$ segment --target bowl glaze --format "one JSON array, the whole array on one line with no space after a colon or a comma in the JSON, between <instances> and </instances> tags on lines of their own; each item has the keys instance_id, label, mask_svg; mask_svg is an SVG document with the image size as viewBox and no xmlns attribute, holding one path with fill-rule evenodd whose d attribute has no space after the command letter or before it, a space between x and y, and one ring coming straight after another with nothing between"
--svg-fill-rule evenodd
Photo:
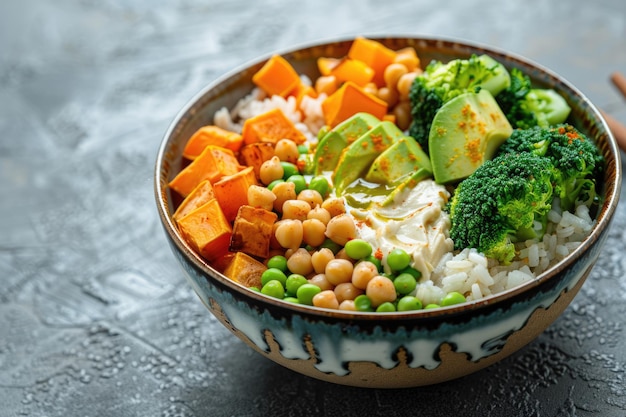
<instances>
[{"instance_id":1,"label":"bowl glaze","mask_svg":"<svg viewBox=\"0 0 626 417\"><path fill-rule=\"evenodd\" d=\"M205 306L233 333L256 351L279 364L305 375L334 383L354 386L384 388L414 387L438 383L467 375L499 361L529 343L545 330L570 304L594 265L605 241L618 200L622 175L619 151L614 138L597 108L576 88L553 72L524 58L490 47L451 39L399 37L371 37L394 50L409 46L415 47L423 65L433 59L444 61L486 52L510 69L516 67L528 74L536 86L554 88L565 97L572 109L568 122L596 141L606 159L604 179L600 185L603 201L591 234L572 254L532 281L510 290L476 301L434 310L426 310L407 313L377 313L347 312L296 305L262 295L226 278L190 248L180 235L171 217L176 203L166 185L182 167L182 151L186 142L199 127L212 123L212 115L223 106L230 108L253 88L251 77L271 55L266 56L234 70L211 83L190 100L172 122L158 151L155 173L155 193L158 212L172 251L182 266L191 285ZM276 52L291 62L297 71L312 78L318 77L316 57L345 57L353 39L348 38Z\"/></svg>"}]
</instances>

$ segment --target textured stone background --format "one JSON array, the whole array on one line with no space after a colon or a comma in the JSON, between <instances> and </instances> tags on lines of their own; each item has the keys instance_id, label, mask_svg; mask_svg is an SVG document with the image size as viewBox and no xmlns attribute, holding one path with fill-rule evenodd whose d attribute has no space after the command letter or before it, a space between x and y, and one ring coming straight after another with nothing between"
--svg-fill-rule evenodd
<instances>
[{"instance_id":1,"label":"textured stone background","mask_svg":"<svg viewBox=\"0 0 626 417\"><path fill-rule=\"evenodd\" d=\"M330 385L292 373L253 352L209 315L187 284L168 247L158 221L152 191L153 165L159 143L172 117L196 91L221 74L262 54L301 43L342 35L423 34L463 38L510 50L551 68L579 87L594 103L626 123L626 102L608 82L611 71L626 73L626 4L623 0L575 1L364 1L317 1L169 0L157 2L146 0L1 0L0 15L0 416L204 416L303 415L560 416L626 416L626 353L625 206L620 205L606 249L585 285L568 310L537 340L505 361L469 377L437 386L407 390L366 390Z\"/></svg>"}]
</instances>

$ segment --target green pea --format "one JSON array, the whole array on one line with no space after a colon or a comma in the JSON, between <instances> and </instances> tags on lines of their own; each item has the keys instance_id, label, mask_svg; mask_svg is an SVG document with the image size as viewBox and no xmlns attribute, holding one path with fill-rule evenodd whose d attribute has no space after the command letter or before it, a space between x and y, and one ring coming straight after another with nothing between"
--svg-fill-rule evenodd
<instances>
[{"instance_id":1,"label":"green pea","mask_svg":"<svg viewBox=\"0 0 626 417\"><path fill-rule=\"evenodd\" d=\"M299 174L295 174L288 177L287 177L286 181L288 182L292 182L295 186L295 192L297 196L301 191L307 189L307 185L304 176L303 176Z\"/></svg>"},{"instance_id":2,"label":"green pea","mask_svg":"<svg viewBox=\"0 0 626 417\"><path fill-rule=\"evenodd\" d=\"M278 255L271 257L267 262L267 267L269 268L273 268L278 269L285 273L288 271L287 264L287 260L285 256L279 255Z\"/></svg>"},{"instance_id":3,"label":"green pea","mask_svg":"<svg viewBox=\"0 0 626 417\"><path fill-rule=\"evenodd\" d=\"M279 282L284 286L286 282L287 277L285 273L281 270L277 268L269 268L263 272L261 277L262 290L268 282L274 280Z\"/></svg>"},{"instance_id":4,"label":"green pea","mask_svg":"<svg viewBox=\"0 0 626 417\"><path fill-rule=\"evenodd\" d=\"M309 189L311 189L319 192L324 199L328 194L330 190L330 186L327 179L323 176L319 175L314 177L310 180Z\"/></svg>"},{"instance_id":5,"label":"green pea","mask_svg":"<svg viewBox=\"0 0 626 417\"><path fill-rule=\"evenodd\" d=\"M296 296L298 288L308 282L306 278L299 274L292 274L287 277L285 285L287 295L292 296Z\"/></svg>"},{"instance_id":6,"label":"green pea","mask_svg":"<svg viewBox=\"0 0 626 417\"><path fill-rule=\"evenodd\" d=\"M269 190L273 190L273 189L276 185L280 183L285 182L283 179L277 179L271 182L271 183L267 185L267 187Z\"/></svg>"},{"instance_id":7,"label":"green pea","mask_svg":"<svg viewBox=\"0 0 626 417\"><path fill-rule=\"evenodd\" d=\"M289 302L296 304L299 304L299 300L295 297L286 296L283 300Z\"/></svg>"},{"instance_id":8,"label":"green pea","mask_svg":"<svg viewBox=\"0 0 626 417\"><path fill-rule=\"evenodd\" d=\"M396 311L396 307L393 303L389 302L385 302L381 304L376 308L376 312L394 312Z\"/></svg>"},{"instance_id":9,"label":"green pea","mask_svg":"<svg viewBox=\"0 0 626 417\"><path fill-rule=\"evenodd\" d=\"M301 144L297 146L297 147L299 154L307 154L309 150L309 148L307 145Z\"/></svg>"},{"instance_id":10,"label":"green pea","mask_svg":"<svg viewBox=\"0 0 626 417\"><path fill-rule=\"evenodd\" d=\"M320 249L323 248L329 248L336 255L342 248L340 245L327 238L326 238L320 247Z\"/></svg>"},{"instance_id":11,"label":"green pea","mask_svg":"<svg viewBox=\"0 0 626 417\"><path fill-rule=\"evenodd\" d=\"M422 304L420 300L416 297L407 295L403 297L398 300L397 309L399 311L403 311L422 310Z\"/></svg>"},{"instance_id":12,"label":"green pea","mask_svg":"<svg viewBox=\"0 0 626 417\"><path fill-rule=\"evenodd\" d=\"M372 306L371 300L367 295L361 294L354 299L354 304L356 311L370 312L374 311L373 307Z\"/></svg>"},{"instance_id":13,"label":"green pea","mask_svg":"<svg viewBox=\"0 0 626 417\"><path fill-rule=\"evenodd\" d=\"M372 247L369 243L364 240L356 238L349 241L345 244L344 248L348 256L353 259L358 260L368 257L372 254Z\"/></svg>"},{"instance_id":14,"label":"green pea","mask_svg":"<svg viewBox=\"0 0 626 417\"><path fill-rule=\"evenodd\" d=\"M255 292L259 292L261 291L260 288L259 288L256 286L252 286L250 287L249 288L249 289Z\"/></svg>"},{"instance_id":15,"label":"green pea","mask_svg":"<svg viewBox=\"0 0 626 417\"><path fill-rule=\"evenodd\" d=\"M292 163L284 161L279 162L281 163L284 172L283 177L285 180L294 175L298 175L299 171L296 165Z\"/></svg>"},{"instance_id":16,"label":"green pea","mask_svg":"<svg viewBox=\"0 0 626 417\"><path fill-rule=\"evenodd\" d=\"M409 266L411 260L410 255L400 248L395 248L388 254L387 259L387 263L390 269L395 272L399 271Z\"/></svg>"},{"instance_id":17,"label":"green pea","mask_svg":"<svg viewBox=\"0 0 626 417\"><path fill-rule=\"evenodd\" d=\"M394 286L396 290L399 294L404 295L408 294L415 290L417 283L416 279L412 275L408 273L402 273L397 275L394 280Z\"/></svg>"},{"instance_id":18,"label":"green pea","mask_svg":"<svg viewBox=\"0 0 626 417\"><path fill-rule=\"evenodd\" d=\"M397 272L400 274L405 273L411 274L416 280L420 280L418 279L421 278L422 275L420 271L410 266L409 266Z\"/></svg>"},{"instance_id":19,"label":"green pea","mask_svg":"<svg viewBox=\"0 0 626 417\"><path fill-rule=\"evenodd\" d=\"M424 308L425 309L433 309L440 308L440 305L432 303L431 304L427 304Z\"/></svg>"},{"instance_id":20,"label":"green pea","mask_svg":"<svg viewBox=\"0 0 626 417\"><path fill-rule=\"evenodd\" d=\"M367 261L373 263L376 267L379 272L383 272L383 266L381 260L372 255L366 257L362 260Z\"/></svg>"},{"instance_id":21,"label":"green pea","mask_svg":"<svg viewBox=\"0 0 626 417\"><path fill-rule=\"evenodd\" d=\"M462 303L466 301L466 299L461 293L453 291L449 293L445 296L441 302L441 306L448 306Z\"/></svg>"},{"instance_id":22,"label":"green pea","mask_svg":"<svg viewBox=\"0 0 626 417\"><path fill-rule=\"evenodd\" d=\"M282 299L284 298L284 289L283 285L280 281L276 280L270 280L262 287L261 292L264 294L275 298Z\"/></svg>"},{"instance_id":23,"label":"green pea","mask_svg":"<svg viewBox=\"0 0 626 417\"><path fill-rule=\"evenodd\" d=\"M313 284L307 283L302 285L298 288L296 292L296 296L300 304L313 305L312 300L315 295L321 292L321 288Z\"/></svg>"}]
</instances>

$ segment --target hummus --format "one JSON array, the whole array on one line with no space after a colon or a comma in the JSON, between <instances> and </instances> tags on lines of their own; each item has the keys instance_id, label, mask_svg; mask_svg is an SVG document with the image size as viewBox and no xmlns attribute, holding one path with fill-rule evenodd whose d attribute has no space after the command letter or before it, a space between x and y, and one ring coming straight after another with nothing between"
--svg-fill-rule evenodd
<instances>
[{"instance_id":1,"label":"hummus","mask_svg":"<svg viewBox=\"0 0 626 417\"><path fill-rule=\"evenodd\" d=\"M374 201L366 209L354 207L349 207L348 212L353 218L357 227L358 237L370 243L378 255L382 255L382 262L387 272L390 272L386 262L387 254L395 248L403 248L412 258L412 266L422 273L421 282L429 279L434 268L445 254L453 250L453 241L449 238L450 220L448 214L442 211L450 196L446 188L429 179L418 182L415 187L406 189L396 195L391 203L383 205Z\"/></svg>"}]
</instances>

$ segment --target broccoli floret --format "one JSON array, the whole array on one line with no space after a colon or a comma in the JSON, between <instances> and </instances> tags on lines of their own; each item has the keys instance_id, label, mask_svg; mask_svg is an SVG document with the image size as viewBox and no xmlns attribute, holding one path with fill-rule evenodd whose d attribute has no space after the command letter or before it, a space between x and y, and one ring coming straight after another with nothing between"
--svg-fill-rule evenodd
<instances>
[{"instance_id":1,"label":"broccoli floret","mask_svg":"<svg viewBox=\"0 0 626 417\"><path fill-rule=\"evenodd\" d=\"M540 239L545 232L547 224L547 214L551 208L553 196L553 184L556 179L557 172L550 159L527 152L518 154L506 153L484 163L474 173L459 184L448 206L451 220L450 236L454 242L455 249L475 248L489 257L496 259L504 264L509 264L515 255L515 242L535 238Z\"/></svg>"},{"instance_id":2,"label":"broccoli floret","mask_svg":"<svg viewBox=\"0 0 626 417\"><path fill-rule=\"evenodd\" d=\"M559 173L555 183L555 194L561 199L561 209L570 211L579 203L583 203L589 206L597 200L596 186L596 180L602 172L604 165L604 158L595 144L583 134L570 125L564 124L548 128L535 127L528 129L514 131L510 137L500 147L497 154L528 152L550 159Z\"/></svg>"},{"instance_id":3,"label":"broccoli floret","mask_svg":"<svg viewBox=\"0 0 626 417\"><path fill-rule=\"evenodd\" d=\"M461 94L469 92L477 92L483 87L495 96L509 86L510 80L508 72L504 66L487 55L473 55L467 59L458 59L445 63L438 61L432 61L425 69L423 73L416 77L411 86L409 97L410 98L412 122L409 128L409 133L428 153L428 138L432 121L440 107L449 100Z\"/></svg>"},{"instance_id":4,"label":"broccoli floret","mask_svg":"<svg viewBox=\"0 0 626 417\"><path fill-rule=\"evenodd\" d=\"M550 126L565 122L571 110L565 99L552 89L544 89L532 88L530 78L517 68L513 68L510 72L510 86L495 96L496 100L509 121L514 128L526 129L537 126L546 128Z\"/></svg>"}]
</instances>

